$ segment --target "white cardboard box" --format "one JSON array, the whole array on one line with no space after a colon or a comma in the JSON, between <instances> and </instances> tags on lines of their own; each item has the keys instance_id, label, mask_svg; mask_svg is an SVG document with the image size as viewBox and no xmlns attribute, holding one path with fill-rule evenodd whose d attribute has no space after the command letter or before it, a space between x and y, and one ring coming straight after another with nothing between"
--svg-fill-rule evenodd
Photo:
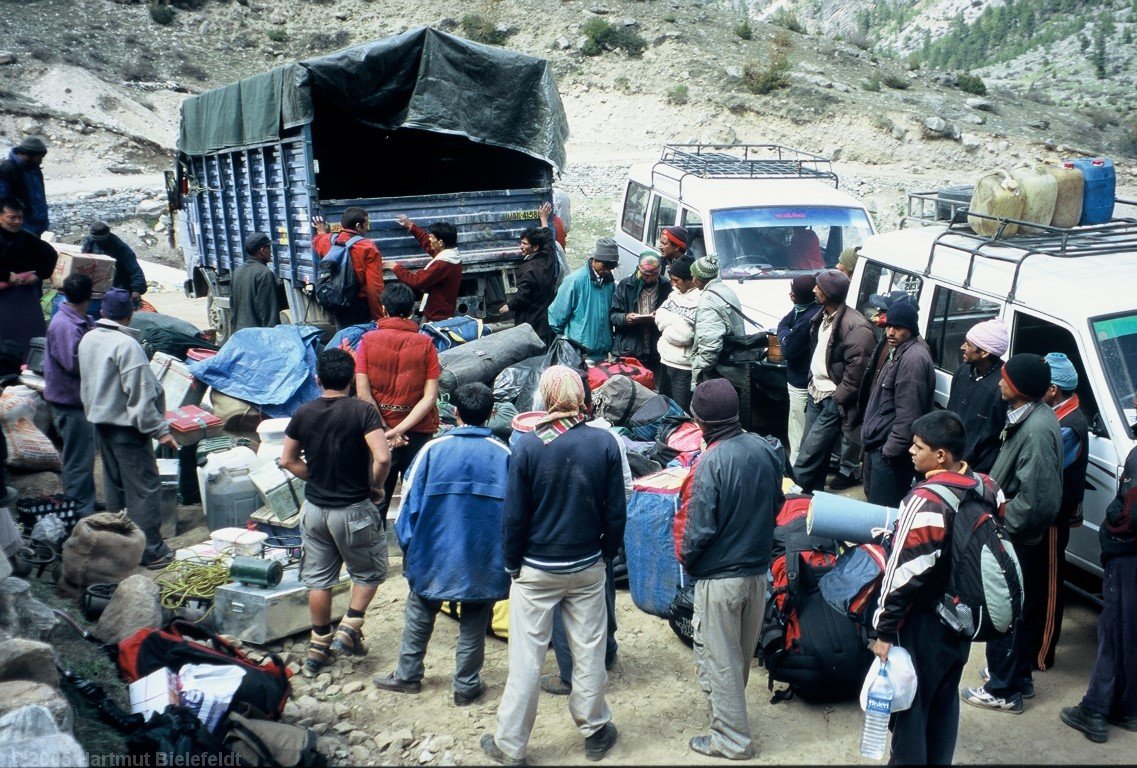
<instances>
[{"instance_id":1,"label":"white cardboard box","mask_svg":"<svg viewBox=\"0 0 1137 768\"><path fill-rule=\"evenodd\" d=\"M80 253L77 249L71 250L64 247L57 247L58 259L50 283L57 288L62 288L64 280L73 273L87 274L92 279L92 291L98 295L112 289L115 272L115 259L104 255Z\"/></svg>"}]
</instances>

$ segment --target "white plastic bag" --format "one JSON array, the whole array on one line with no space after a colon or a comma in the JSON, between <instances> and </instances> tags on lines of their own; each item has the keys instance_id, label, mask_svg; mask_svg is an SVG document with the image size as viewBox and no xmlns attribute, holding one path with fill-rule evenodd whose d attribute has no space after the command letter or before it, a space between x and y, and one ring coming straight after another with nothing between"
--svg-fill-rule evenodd
<instances>
[{"instance_id":1,"label":"white plastic bag","mask_svg":"<svg viewBox=\"0 0 1137 768\"><path fill-rule=\"evenodd\" d=\"M894 645L888 653L888 680L893 689L892 712L904 711L912 706L917 690L917 678L910 656L906 650ZM881 663L879 657L874 657L861 689L859 702L862 710L866 709L868 690L880 671Z\"/></svg>"}]
</instances>

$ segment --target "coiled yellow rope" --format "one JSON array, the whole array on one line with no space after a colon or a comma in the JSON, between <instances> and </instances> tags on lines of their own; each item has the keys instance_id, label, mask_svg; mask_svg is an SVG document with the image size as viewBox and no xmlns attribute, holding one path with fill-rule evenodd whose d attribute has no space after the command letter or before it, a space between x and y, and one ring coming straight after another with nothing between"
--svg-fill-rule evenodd
<instances>
[{"instance_id":1,"label":"coiled yellow rope","mask_svg":"<svg viewBox=\"0 0 1137 768\"><path fill-rule=\"evenodd\" d=\"M165 608L173 611L182 607L191 600L210 600L210 607L198 621L205 618L212 610L212 601L216 589L230 581L229 567L220 557L209 563L190 560L174 561L155 579L160 587L160 604Z\"/></svg>"}]
</instances>

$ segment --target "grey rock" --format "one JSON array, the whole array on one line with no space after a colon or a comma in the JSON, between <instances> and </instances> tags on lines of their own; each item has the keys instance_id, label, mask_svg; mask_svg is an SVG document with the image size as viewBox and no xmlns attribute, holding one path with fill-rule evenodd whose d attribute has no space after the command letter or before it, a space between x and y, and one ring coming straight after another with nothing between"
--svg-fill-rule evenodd
<instances>
[{"instance_id":1,"label":"grey rock","mask_svg":"<svg viewBox=\"0 0 1137 768\"><path fill-rule=\"evenodd\" d=\"M572 44L566 37L560 36L555 40L554 45L555 49L563 51L568 50L572 48Z\"/></svg>"},{"instance_id":2,"label":"grey rock","mask_svg":"<svg viewBox=\"0 0 1137 768\"><path fill-rule=\"evenodd\" d=\"M143 170L140 166L132 164L114 164L107 167L107 170L112 173L126 175L135 174L139 174L143 172Z\"/></svg>"},{"instance_id":3,"label":"grey rock","mask_svg":"<svg viewBox=\"0 0 1137 768\"><path fill-rule=\"evenodd\" d=\"M142 575L132 575L119 584L99 620L92 634L105 643L118 643L141 628L162 626L163 618L160 602L160 588L153 579Z\"/></svg>"},{"instance_id":4,"label":"grey rock","mask_svg":"<svg viewBox=\"0 0 1137 768\"><path fill-rule=\"evenodd\" d=\"M348 20L348 14L343 12L335 13L335 18L339 21L343 22Z\"/></svg>"},{"instance_id":5,"label":"grey rock","mask_svg":"<svg viewBox=\"0 0 1137 768\"><path fill-rule=\"evenodd\" d=\"M73 724L73 715L71 707L63 694L52 686L39 682L20 680L0 682L0 717L28 705L38 705L45 708L60 731L71 734Z\"/></svg>"},{"instance_id":6,"label":"grey rock","mask_svg":"<svg viewBox=\"0 0 1137 768\"><path fill-rule=\"evenodd\" d=\"M612 13L611 9L605 7L599 6L593 6L588 10L592 13L598 15L607 15Z\"/></svg>"},{"instance_id":7,"label":"grey rock","mask_svg":"<svg viewBox=\"0 0 1137 768\"><path fill-rule=\"evenodd\" d=\"M831 160L839 160L843 152L843 147L836 145L825 148L821 155Z\"/></svg>"},{"instance_id":8,"label":"grey rock","mask_svg":"<svg viewBox=\"0 0 1137 768\"><path fill-rule=\"evenodd\" d=\"M966 114L962 119L966 122L976 125L984 125L987 121L985 116L977 114Z\"/></svg>"},{"instance_id":9,"label":"grey rock","mask_svg":"<svg viewBox=\"0 0 1137 768\"><path fill-rule=\"evenodd\" d=\"M168 207L168 202L164 199L150 199L140 202L135 209L135 215L147 217L156 217L167 211Z\"/></svg>"},{"instance_id":10,"label":"grey rock","mask_svg":"<svg viewBox=\"0 0 1137 768\"><path fill-rule=\"evenodd\" d=\"M349 721L342 721L337 723L333 726L333 730L336 734L345 735L355 730L355 726Z\"/></svg>"},{"instance_id":11,"label":"grey rock","mask_svg":"<svg viewBox=\"0 0 1137 768\"><path fill-rule=\"evenodd\" d=\"M900 141L904 140L907 134L907 130L901 126L894 125L891 130L891 133L894 139Z\"/></svg>"},{"instance_id":12,"label":"grey rock","mask_svg":"<svg viewBox=\"0 0 1137 768\"><path fill-rule=\"evenodd\" d=\"M15 53L8 51L0 51L0 65L8 65L16 63L19 60Z\"/></svg>"},{"instance_id":13,"label":"grey rock","mask_svg":"<svg viewBox=\"0 0 1137 768\"><path fill-rule=\"evenodd\" d=\"M989 100L984 98L972 97L965 100L966 105L970 108L975 110L993 112L994 110L994 104Z\"/></svg>"},{"instance_id":14,"label":"grey rock","mask_svg":"<svg viewBox=\"0 0 1137 768\"><path fill-rule=\"evenodd\" d=\"M43 683L54 688L59 688L59 677L55 666L52 646L46 643L22 638L14 638L0 643L0 681L25 680Z\"/></svg>"},{"instance_id":15,"label":"grey rock","mask_svg":"<svg viewBox=\"0 0 1137 768\"><path fill-rule=\"evenodd\" d=\"M0 718L0 766L24 766L31 765L59 768L88 765L87 754L71 734L60 733L47 709L37 705L29 705L13 711Z\"/></svg>"},{"instance_id":16,"label":"grey rock","mask_svg":"<svg viewBox=\"0 0 1137 768\"><path fill-rule=\"evenodd\" d=\"M728 76L732 78L741 78L743 75L743 68L739 66L734 65L725 67L725 71Z\"/></svg>"},{"instance_id":17,"label":"grey rock","mask_svg":"<svg viewBox=\"0 0 1137 768\"><path fill-rule=\"evenodd\" d=\"M1050 126L1050 121L1043 119L1041 119L1028 123L1028 127L1034 128L1040 130L1048 130Z\"/></svg>"},{"instance_id":18,"label":"grey rock","mask_svg":"<svg viewBox=\"0 0 1137 768\"><path fill-rule=\"evenodd\" d=\"M922 135L928 139L959 138L959 129L942 118L937 116L933 116L922 121Z\"/></svg>"},{"instance_id":19,"label":"grey rock","mask_svg":"<svg viewBox=\"0 0 1137 768\"><path fill-rule=\"evenodd\" d=\"M413 734L409 728L404 728L394 732L391 736L391 747L398 750L406 749L412 745L415 741Z\"/></svg>"},{"instance_id":20,"label":"grey rock","mask_svg":"<svg viewBox=\"0 0 1137 768\"><path fill-rule=\"evenodd\" d=\"M982 146L982 142L976 138L971 136L966 136L962 138L962 145L965 151L972 153L977 152Z\"/></svg>"},{"instance_id":21,"label":"grey rock","mask_svg":"<svg viewBox=\"0 0 1137 768\"><path fill-rule=\"evenodd\" d=\"M639 26L639 22L635 18L627 17L620 20L619 24L625 27L632 28Z\"/></svg>"}]
</instances>

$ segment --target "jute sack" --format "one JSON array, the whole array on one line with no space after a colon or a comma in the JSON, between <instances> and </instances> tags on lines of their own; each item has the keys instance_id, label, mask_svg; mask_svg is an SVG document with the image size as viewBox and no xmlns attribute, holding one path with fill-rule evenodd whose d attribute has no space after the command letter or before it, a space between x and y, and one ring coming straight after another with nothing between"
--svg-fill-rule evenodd
<instances>
[{"instance_id":1,"label":"jute sack","mask_svg":"<svg viewBox=\"0 0 1137 768\"><path fill-rule=\"evenodd\" d=\"M130 576L139 565L145 546L145 535L129 518L125 512L104 512L94 514L79 521L63 546L61 571L58 586L61 594L68 597L79 597L89 585L96 583L118 583Z\"/></svg>"}]
</instances>

